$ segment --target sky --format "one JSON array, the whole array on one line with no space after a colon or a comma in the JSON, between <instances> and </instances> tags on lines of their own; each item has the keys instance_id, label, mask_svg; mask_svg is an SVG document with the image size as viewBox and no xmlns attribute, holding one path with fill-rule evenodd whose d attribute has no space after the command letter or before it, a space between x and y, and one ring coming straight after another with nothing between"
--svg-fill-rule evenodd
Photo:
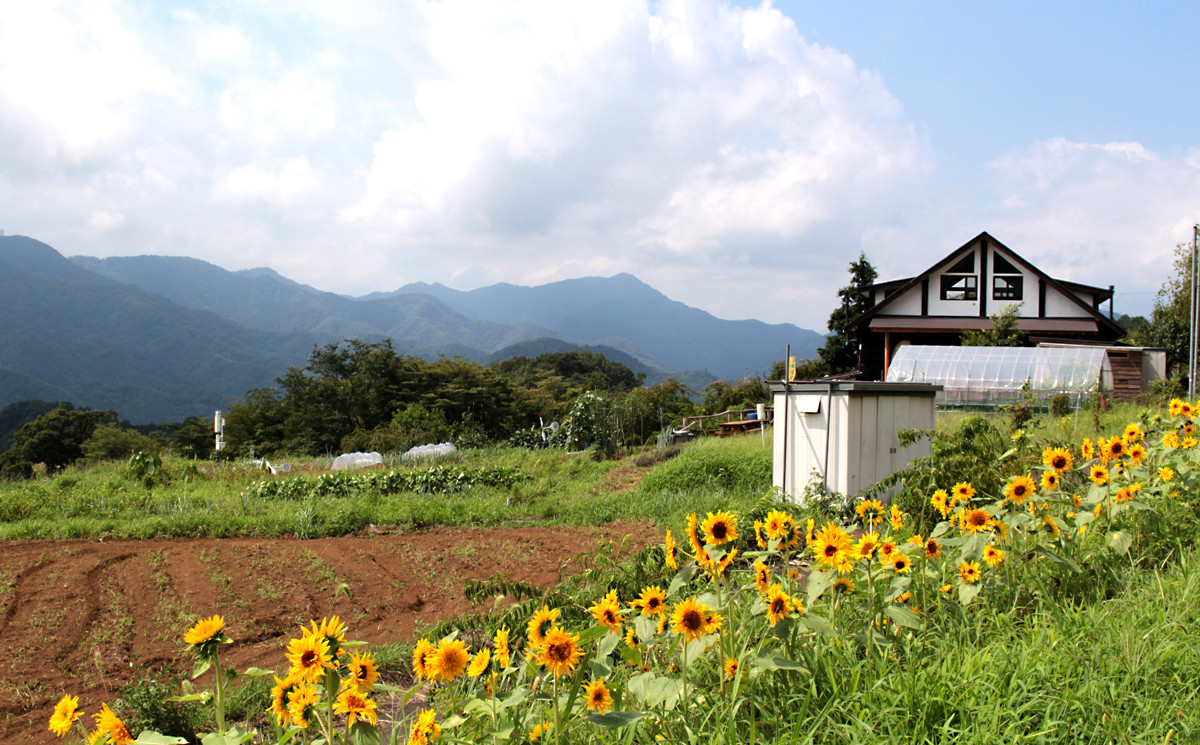
<instances>
[{"instance_id":1,"label":"sky","mask_svg":"<svg viewBox=\"0 0 1200 745\"><path fill-rule=\"evenodd\" d=\"M1055 278L1116 288L1116 313L1148 314L1179 243L1191 242L1200 207L1200 3L861 0L736 3L725 0L286 0L175 2L171 0L0 0L0 231L41 239L67 256L182 255L234 270L264 266L319 289L359 296L423 280L466 290L499 282L527 285L629 272L671 297L725 318L788 322L823 331L850 262L863 252L884 280L915 275L984 230Z\"/></svg>"}]
</instances>

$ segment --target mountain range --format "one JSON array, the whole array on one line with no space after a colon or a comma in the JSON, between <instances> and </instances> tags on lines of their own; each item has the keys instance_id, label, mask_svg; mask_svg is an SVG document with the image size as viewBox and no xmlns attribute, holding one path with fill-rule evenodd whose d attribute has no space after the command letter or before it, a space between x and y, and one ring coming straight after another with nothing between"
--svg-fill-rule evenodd
<instances>
[{"instance_id":1,"label":"mountain range","mask_svg":"<svg viewBox=\"0 0 1200 745\"><path fill-rule=\"evenodd\" d=\"M194 258L155 256L65 258L48 245L24 236L0 236L0 406L23 399L68 400L80 406L116 409L121 417L135 422L170 421L210 413L251 388L268 386L290 366L303 366L314 345L355 338L370 342L391 338L398 352L426 357L459 356L483 363L580 347L600 352L646 375L650 385L671 375L698 389L716 379L764 372L790 346L797 357L811 356L825 337L793 325L724 320L669 298L630 274L572 279L534 287L500 284L462 292L437 284L418 283L357 298L316 290L264 268L232 272Z\"/></svg>"}]
</instances>

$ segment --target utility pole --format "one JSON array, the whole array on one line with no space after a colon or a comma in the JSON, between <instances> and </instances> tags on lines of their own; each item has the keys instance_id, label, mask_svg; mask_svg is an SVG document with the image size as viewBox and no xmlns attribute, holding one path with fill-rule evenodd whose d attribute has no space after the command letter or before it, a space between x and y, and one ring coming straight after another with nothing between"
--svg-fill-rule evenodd
<instances>
[{"instance_id":1,"label":"utility pole","mask_svg":"<svg viewBox=\"0 0 1200 745\"><path fill-rule=\"evenodd\" d=\"M1189 401L1194 400L1196 391L1196 375L1197 359L1200 343L1198 336L1200 329L1200 283L1198 279L1200 272L1200 224L1195 224L1194 229L1191 260L1190 291L1191 306L1189 322L1188 395Z\"/></svg>"}]
</instances>

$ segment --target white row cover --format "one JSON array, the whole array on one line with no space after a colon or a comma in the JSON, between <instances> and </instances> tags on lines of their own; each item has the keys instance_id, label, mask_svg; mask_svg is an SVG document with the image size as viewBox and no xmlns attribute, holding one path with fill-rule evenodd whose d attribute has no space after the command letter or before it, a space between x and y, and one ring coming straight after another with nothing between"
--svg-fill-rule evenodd
<instances>
[{"instance_id":1,"label":"white row cover","mask_svg":"<svg viewBox=\"0 0 1200 745\"><path fill-rule=\"evenodd\" d=\"M1058 393L1068 393L1077 398L1097 390L1100 384L1111 386L1111 373L1105 349L1096 347L992 347L903 345L899 348L888 367L887 382L924 383L941 385L943 389L936 397L936 403L989 404L1021 399L1021 387L1027 380L1040 400Z\"/></svg>"}]
</instances>

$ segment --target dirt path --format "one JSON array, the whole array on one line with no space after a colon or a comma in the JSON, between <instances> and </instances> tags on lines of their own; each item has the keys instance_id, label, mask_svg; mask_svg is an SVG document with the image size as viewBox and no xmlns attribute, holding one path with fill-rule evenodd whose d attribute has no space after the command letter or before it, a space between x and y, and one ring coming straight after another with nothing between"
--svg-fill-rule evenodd
<instances>
[{"instance_id":1,"label":"dirt path","mask_svg":"<svg viewBox=\"0 0 1200 745\"><path fill-rule=\"evenodd\" d=\"M594 554L606 540L616 547L627 533L637 548L659 539L648 526L627 524L599 528L433 529L428 531L313 540L261 539L118 541L37 541L0 544L0 742L57 742L46 726L53 705L65 692L80 696L80 704L90 713L137 673L170 665L177 670L187 658L180 637L194 619L222 613L234 643L222 657L241 670L250 665L282 669L284 644L306 620L336 613L348 626L351 637L372 643L412 639L416 625L436 622L471 610L463 594L464 579L485 579L499 573L547 588L558 582L581 553Z\"/></svg>"}]
</instances>

